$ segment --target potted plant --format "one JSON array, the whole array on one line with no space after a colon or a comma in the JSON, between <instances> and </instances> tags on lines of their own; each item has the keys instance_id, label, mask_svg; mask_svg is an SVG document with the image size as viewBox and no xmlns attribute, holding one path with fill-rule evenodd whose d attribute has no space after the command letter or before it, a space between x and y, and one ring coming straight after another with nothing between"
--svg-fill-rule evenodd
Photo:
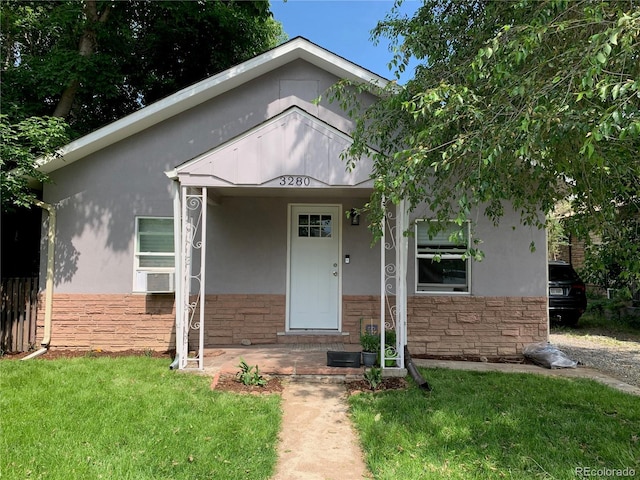
<instances>
[{"instance_id":1,"label":"potted plant","mask_svg":"<svg viewBox=\"0 0 640 480\"><path fill-rule=\"evenodd\" d=\"M362 353L363 363L365 367L369 366L370 367L375 365L377 357L380 347L380 340L379 335L371 333L362 333L360 337L360 342L362 349Z\"/></svg>"}]
</instances>

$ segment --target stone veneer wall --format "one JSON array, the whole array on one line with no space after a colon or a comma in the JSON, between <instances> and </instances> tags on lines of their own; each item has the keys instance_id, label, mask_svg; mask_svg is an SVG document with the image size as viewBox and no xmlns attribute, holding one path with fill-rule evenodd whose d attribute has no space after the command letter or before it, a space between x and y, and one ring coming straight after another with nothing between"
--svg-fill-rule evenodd
<instances>
[{"instance_id":1,"label":"stone veneer wall","mask_svg":"<svg viewBox=\"0 0 640 480\"><path fill-rule=\"evenodd\" d=\"M408 344L411 354L442 357L481 356L492 357L520 355L525 344L547 340L547 297L412 296L408 298ZM52 334L52 348L120 350L135 349L171 350L175 348L175 312L173 295L136 295L56 294L54 298ZM282 336L285 329L285 295L207 295L205 305L205 346L220 345L238 345L247 338L253 344L268 344L297 342L330 341L358 344L362 318L363 325L379 322L379 296L343 296L343 334L338 338L328 336L320 340L312 336ZM42 339L44 310L42 295L38 311L38 340ZM194 334L191 342L198 342Z\"/></svg>"},{"instance_id":2,"label":"stone veneer wall","mask_svg":"<svg viewBox=\"0 0 640 480\"><path fill-rule=\"evenodd\" d=\"M365 315L379 312L379 297L371 296L343 296L343 319L342 330L345 335L337 336L283 335L286 329L286 295L271 295L255 294L251 295L229 294L226 295L207 295L205 307L205 345L238 345L244 340L248 340L253 344L298 343L325 343L331 341L349 343L359 343L359 319ZM196 341L195 335L190 342Z\"/></svg>"},{"instance_id":3,"label":"stone veneer wall","mask_svg":"<svg viewBox=\"0 0 640 480\"><path fill-rule=\"evenodd\" d=\"M371 324L379 325L380 321L380 297L372 295L362 295L358 296L343 296L343 330L350 331L350 343L355 343L359 344L359 338L361 330L364 331L366 325Z\"/></svg>"},{"instance_id":4,"label":"stone veneer wall","mask_svg":"<svg viewBox=\"0 0 640 480\"><path fill-rule=\"evenodd\" d=\"M207 295L205 305L205 337L204 342L205 346L218 345L240 345L243 340L248 340L253 344L277 344L277 333L285 330L286 299L284 295L250 294L226 294L224 295Z\"/></svg>"},{"instance_id":5,"label":"stone veneer wall","mask_svg":"<svg viewBox=\"0 0 640 480\"><path fill-rule=\"evenodd\" d=\"M408 346L412 355L419 355L449 357L467 356L472 357L482 356L490 358L519 355L526 344L548 340L547 297L485 297L463 296L415 296L408 299Z\"/></svg>"},{"instance_id":6,"label":"stone veneer wall","mask_svg":"<svg viewBox=\"0 0 640 480\"><path fill-rule=\"evenodd\" d=\"M175 318L174 299L172 295L94 294L55 294L53 300L51 348L68 349L119 351L132 349L139 350L149 349L159 351L175 349ZM44 294L39 295L37 331L38 343L43 338L44 322Z\"/></svg>"}]
</instances>

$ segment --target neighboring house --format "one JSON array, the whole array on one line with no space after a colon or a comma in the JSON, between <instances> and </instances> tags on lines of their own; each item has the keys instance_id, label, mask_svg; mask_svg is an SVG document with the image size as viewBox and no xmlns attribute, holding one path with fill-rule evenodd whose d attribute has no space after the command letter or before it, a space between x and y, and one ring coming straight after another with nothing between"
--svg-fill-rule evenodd
<instances>
[{"instance_id":1,"label":"neighboring house","mask_svg":"<svg viewBox=\"0 0 640 480\"><path fill-rule=\"evenodd\" d=\"M575 269L579 269L583 267L585 263L586 251L586 245L584 241L569 233L567 242L559 247L559 251L554 260L561 260L571 264Z\"/></svg>"},{"instance_id":2,"label":"neighboring house","mask_svg":"<svg viewBox=\"0 0 640 480\"><path fill-rule=\"evenodd\" d=\"M543 247L532 254L529 244L545 245L545 232L519 226L518 214L508 211L500 228L480 217L478 229L486 259L479 263L462 257L465 246L450 244L447 234L429 240L420 209L407 216L402 205L390 208L385 240L374 247L365 217L356 224L344 212L364 206L372 190L371 159L362 159L354 171L347 171L340 154L349 145L352 122L335 103L313 101L341 78L386 85L386 80L300 37L183 90L65 146L61 156L42 165L54 183L43 186L43 201L56 207L57 227L51 346L56 348L177 350L181 368L202 367L203 348L219 345L331 342L358 343L362 322L397 330L397 347L407 344L412 354L452 357L494 357L518 355L525 344L548 339L546 256ZM400 234L416 220L411 238ZM432 262L433 255L444 252L440 263ZM42 285L46 257L42 255ZM362 96L365 103L376 99Z\"/></svg>"}]
</instances>

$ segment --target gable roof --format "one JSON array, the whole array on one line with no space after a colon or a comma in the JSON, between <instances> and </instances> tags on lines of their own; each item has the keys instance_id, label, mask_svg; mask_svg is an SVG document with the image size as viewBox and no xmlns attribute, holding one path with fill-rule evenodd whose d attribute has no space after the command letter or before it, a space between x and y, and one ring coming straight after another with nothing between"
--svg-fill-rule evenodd
<instances>
[{"instance_id":1,"label":"gable roof","mask_svg":"<svg viewBox=\"0 0 640 480\"><path fill-rule=\"evenodd\" d=\"M353 141L348 135L296 106L292 107L232 139L165 173L170 178L179 178L182 186L235 187L239 186L278 187L284 177L303 176L309 181L304 185L310 189L332 187L347 187L372 188L370 174L373 163L370 157L360 158L360 167L356 169L346 169L341 154Z\"/></svg>"},{"instance_id":2,"label":"gable roof","mask_svg":"<svg viewBox=\"0 0 640 480\"><path fill-rule=\"evenodd\" d=\"M389 84L388 80L343 58L317 45L302 37L297 37L266 52L188 87L80 138L71 142L59 150L54 158L43 158L39 163L39 171L50 173L101 149L113 144L224 93L295 60L302 59L338 77L358 82L369 82L381 87Z\"/></svg>"}]
</instances>

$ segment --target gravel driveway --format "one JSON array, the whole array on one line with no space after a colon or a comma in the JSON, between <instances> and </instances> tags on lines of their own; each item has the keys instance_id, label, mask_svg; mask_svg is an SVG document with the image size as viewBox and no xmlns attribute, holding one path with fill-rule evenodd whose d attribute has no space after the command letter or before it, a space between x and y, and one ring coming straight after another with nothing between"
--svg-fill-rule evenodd
<instances>
[{"instance_id":1,"label":"gravel driveway","mask_svg":"<svg viewBox=\"0 0 640 480\"><path fill-rule=\"evenodd\" d=\"M628 384L640 387L640 342L635 339L618 339L608 336L591 334L564 332L560 333L552 331L548 340L572 359L578 361L585 366L590 367L612 376Z\"/></svg>"}]
</instances>

